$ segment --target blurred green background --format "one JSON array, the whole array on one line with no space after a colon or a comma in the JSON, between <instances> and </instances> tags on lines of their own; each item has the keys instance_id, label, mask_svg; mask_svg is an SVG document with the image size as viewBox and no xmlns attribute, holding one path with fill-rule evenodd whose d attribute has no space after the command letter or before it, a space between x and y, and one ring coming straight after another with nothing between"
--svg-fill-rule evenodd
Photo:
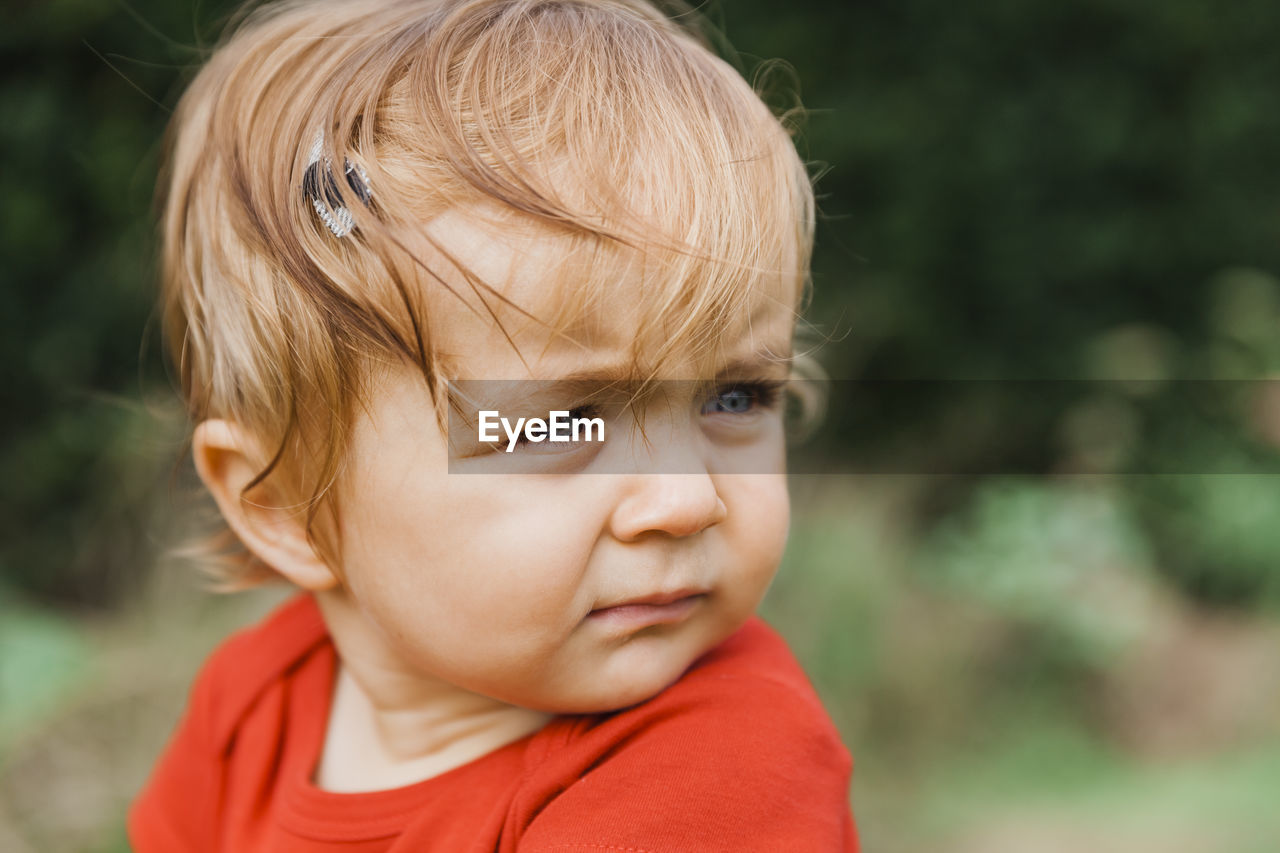
<instances>
[{"instance_id":1,"label":"blurred green background","mask_svg":"<svg viewBox=\"0 0 1280 853\"><path fill-rule=\"evenodd\" d=\"M1280 366L1280 4L1258 0L1096 0L1066 4L923 0L852 2L725 0L704 10L723 27L749 73L763 57L788 61L772 97L784 107L789 79L810 111L797 141L817 173L821 211L811 323L834 378L1117 380L1045 407L1043 423L1008 417L1018 401L950 394L921 420L962 426L977 415L1010 425L977 466L1011 463L1025 476L797 476L792 546L765 608L805 663L856 757L854 806L868 851L1276 851L1280 842L1280 478L1174 473L1271 460L1280 426L1280 398L1266 391L1209 430L1168 415L1165 379L1260 379ZM5 306L0 313L0 526L0 850L122 851L123 810L164 740L199 660L226 631L267 608L279 592L216 599L165 549L180 538L193 487L184 457L184 429L160 356L153 310L150 199L166 113L228 13L229 3L156 0L52 0L11 4L0 37L5 75L0 90L0 214ZM863 424L838 405L819 452L833 456L901 440L899 424ZM946 470L974 470L972 441L934 447ZM1143 476L1119 474L1133 458L1167 460Z\"/></svg>"}]
</instances>

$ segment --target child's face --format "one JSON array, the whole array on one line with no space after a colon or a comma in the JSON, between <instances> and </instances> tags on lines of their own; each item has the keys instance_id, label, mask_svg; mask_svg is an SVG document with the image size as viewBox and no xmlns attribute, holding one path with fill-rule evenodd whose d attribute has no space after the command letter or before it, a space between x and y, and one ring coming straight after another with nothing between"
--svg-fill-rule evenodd
<instances>
[{"instance_id":1,"label":"child's face","mask_svg":"<svg viewBox=\"0 0 1280 853\"><path fill-rule=\"evenodd\" d=\"M643 413L651 444L643 463L656 470L693 469L699 473L570 473L448 473L448 442L419 373L404 367L389 374L357 421L340 502L341 568L347 594L393 661L414 673L521 706L560 713L616 709L648 698L676 679L694 660L737 628L755 610L779 563L789 525L781 416L777 408L746 413L712 411L693 402L690 417L666 400ZM590 347L557 341L534 323L508 325L528 368L490 319L456 305L433 328L437 348L459 365L464 378L547 378L628 362L635 331L605 316L594 330ZM518 237L452 219L434 224L431 232L471 269L537 317L547 241ZM789 365L767 356L790 354L794 314L785 286L726 339L725 362L764 353L757 366L734 379L783 380ZM746 473L707 473L705 452L728 434L767 461ZM607 442L632 442L632 421L610 422ZM619 282L620 305L643 297L641 280Z\"/></svg>"}]
</instances>

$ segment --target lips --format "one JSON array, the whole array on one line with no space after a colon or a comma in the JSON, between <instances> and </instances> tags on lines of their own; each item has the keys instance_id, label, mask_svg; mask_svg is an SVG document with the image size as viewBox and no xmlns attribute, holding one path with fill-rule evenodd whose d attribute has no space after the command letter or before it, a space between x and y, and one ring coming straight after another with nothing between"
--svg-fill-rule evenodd
<instances>
[{"instance_id":1,"label":"lips","mask_svg":"<svg viewBox=\"0 0 1280 853\"><path fill-rule=\"evenodd\" d=\"M674 624L685 620L703 603L707 594L703 590L688 589L649 595L628 599L621 602L592 610L587 619L619 629L635 629L657 625Z\"/></svg>"},{"instance_id":2,"label":"lips","mask_svg":"<svg viewBox=\"0 0 1280 853\"><path fill-rule=\"evenodd\" d=\"M642 605L660 606L670 604L689 597L705 594L705 589L689 587L669 592L662 592L625 599L613 604L598 608L594 612L625 606Z\"/></svg>"}]
</instances>

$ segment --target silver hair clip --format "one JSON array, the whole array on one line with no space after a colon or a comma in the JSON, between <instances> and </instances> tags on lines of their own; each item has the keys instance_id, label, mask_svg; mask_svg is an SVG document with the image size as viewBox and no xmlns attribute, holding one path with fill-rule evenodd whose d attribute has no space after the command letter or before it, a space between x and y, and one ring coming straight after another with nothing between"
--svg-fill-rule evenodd
<instances>
[{"instance_id":1,"label":"silver hair clip","mask_svg":"<svg viewBox=\"0 0 1280 853\"><path fill-rule=\"evenodd\" d=\"M303 181L303 191L321 220L335 236L341 238L351 233L356 225L349 209L345 204L338 183L333 174L331 159L324 155L325 139L323 130L318 130L314 139ZM367 174L363 168L344 158L343 175L346 183L360 202L367 207L372 197L372 191Z\"/></svg>"}]
</instances>

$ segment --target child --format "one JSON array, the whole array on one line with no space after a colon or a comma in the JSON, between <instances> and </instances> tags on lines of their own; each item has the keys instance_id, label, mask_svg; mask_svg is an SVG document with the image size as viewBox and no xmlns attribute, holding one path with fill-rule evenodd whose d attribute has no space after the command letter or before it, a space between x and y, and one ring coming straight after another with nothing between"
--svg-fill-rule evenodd
<instances>
[{"instance_id":1,"label":"child","mask_svg":"<svg viewBox=\"0 0 1280 853\"><path fill-rule=\"evenodd\" d=\"M249 15L194 80L175 115L163 195L163 288L172 348L194 423L194 461L241 552L221 552L228 584L283 577L302 592L262 623L226 641L202 668L181 723L129 815L130 840L140 851L855 851L848 797L849 755L784 642L753 615L781 559L788 522L780 390L793 367L792 340L811 247L813 199L806 174L785 131L746 83L696 39L641 0L324 0L271 4ZM528 380L523 403L499 388L495 412L560 410L601 417L605 440L545 444L532 428L497 443L468 428L475 410L468 380Z\"/></svg>"}]
</instances>

